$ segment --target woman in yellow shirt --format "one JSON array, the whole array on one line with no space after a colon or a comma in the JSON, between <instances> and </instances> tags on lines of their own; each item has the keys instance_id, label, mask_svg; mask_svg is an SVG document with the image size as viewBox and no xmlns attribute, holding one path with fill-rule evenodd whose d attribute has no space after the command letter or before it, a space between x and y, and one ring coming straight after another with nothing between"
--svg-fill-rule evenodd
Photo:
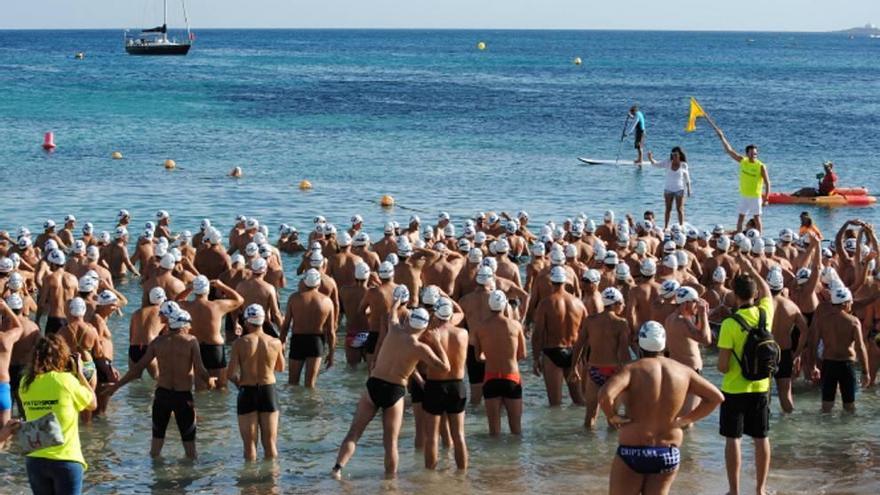
<instances>
[{"instance_id":1,"label":"woman in yellow shirt","mask_svg":"<svg viewBox=\"0 0 880 495\"><path fill-rule=\"evenodd\" d=\"M54 413L63 433L63 444L34 450L27 455L26 466L30 485L35 495L47 493L77 495L81 493L83 474L87 466L82 454L78 428L79 411L94 410L97 405L96 397L82 373L82 364L77 354L73 356L63 338L55 334L38 339L34 349L31 362L22 379L19 389L19 393L27 421L33 421L49 413Z\"/></svg>"}]
</instances>

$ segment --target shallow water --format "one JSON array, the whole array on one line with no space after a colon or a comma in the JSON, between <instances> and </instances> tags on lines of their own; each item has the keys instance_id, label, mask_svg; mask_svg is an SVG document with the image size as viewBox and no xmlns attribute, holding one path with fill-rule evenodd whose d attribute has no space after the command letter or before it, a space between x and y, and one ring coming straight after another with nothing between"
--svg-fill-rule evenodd
<instances>
[{"instance_id":1,"label":"shallow water","mask_svg":"<svg viewBox=\"0 0 880 495\"><path fill-rule=\"evenodd\" d=\"M738 147L757 141L778 190L810 185L822 159L836 159L842 183L879 189L875 168L880 94L879 42L828 35L712 33L385 31L204 31L187 58L155 59L125 56L118 32L0 32L0 193L0 227L11 230L24 223L36 232L43 219L73 212L100 230L111 228L117 208L131 209L138 226L161 207L172 211L174 229L195 228L205 215L225 232L238 212L259 217L273 228L283 221L307 230L312 216L320 212L341 226L356 211L365 215L369 232L378 234L386 218L402 220L415 211L430 219L442 208L459 220L479 209L527 209L536 223L584 212L597 217L608 207L621 211L659 210L662 175L658 171L579 166L575 156L614 157L625 110L636 99L648 113L649 146L661 153L679 143L689 151L695 193L687 209L700 226L734 222L736 170L706 126L686 136L687 96L696 95ZM616 444L613 431L583 432L581 407L546 408L542 381L525 373L524 437L489 439L482 409L467 410L471 468L466 475L456 474L451 458L442 458L440 473L425 472L412 448L412 421L408 415L401 438L401 478L382 481L381 429L377 421L367 432L341 483L327 477L365 381L365 373L336 368L321 375L317 392L281 387L282 420L278 463L242 463L232 393L198 393L200 460L188 464L171 426L163 461L149 461L151 381L128 385L113 398L109 417L81 430L90 468L85 483L91 493L425 492L607 492L607 474ZM779 493L877 493L880 409L876 390L861 394L857 416L818 416L818 391L800 390L794 415L783 417L774 403L771 435L774 447L770 486ZM688 433L675 493L723 493L726 484L716 412ZM23 463L14 455L0 455L0 493L26 491ZM812 211L825 231L855 215L874 221L877 209ZM801 207L770 208L765 222L772 231L794 222ZM126 369L127 318L113 320L118 368ZM50 156L38 149L43 131L54 130L59 148ZM381 194L393 194L400 206L386 211L375 205ZM245 177L235 182L222 176L235 164L244 167ZM745 447L744 487L751 486L750 446ZM160 167L165 158L175 158L180 168L169 174ZM316 189L301 193L295 186L306 177ZM136 282L122 286L127 296L139 294ZM472 49L479 38L489 43L486 53ZM108 159L114 149L125 153L122 162ZM75 50L86 50L86 60L72 60ZM581 68L569 63L575 55L585 59ZM707 366L709 379L720 384L720 377Z\"/></svg>"}]
</instances>

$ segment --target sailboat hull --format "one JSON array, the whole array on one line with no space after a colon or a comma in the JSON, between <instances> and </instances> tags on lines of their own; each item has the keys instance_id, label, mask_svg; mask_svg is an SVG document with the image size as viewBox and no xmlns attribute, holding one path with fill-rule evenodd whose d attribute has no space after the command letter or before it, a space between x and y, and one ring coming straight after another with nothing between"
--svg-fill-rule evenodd
<instances>
[{"instance_id":1,"label":"sailboat hull","mask_svg":"<svg viewBox=\"0 0 880 495\"><path fill-rule=\"evenodd\" d=\"M187 55L187 54L192 44L145 44L144 45L130 44L125 47L127 53L131 55L158 56L178 56Z\"/></svg>"}]
</instances>

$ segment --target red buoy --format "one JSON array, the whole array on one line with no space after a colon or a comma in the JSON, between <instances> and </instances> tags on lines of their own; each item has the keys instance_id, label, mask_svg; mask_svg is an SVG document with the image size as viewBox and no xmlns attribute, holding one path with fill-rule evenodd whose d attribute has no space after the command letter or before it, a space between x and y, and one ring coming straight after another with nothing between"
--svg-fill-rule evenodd
<instances>
[{"instance_id":1,"label":"red buoy","mask_svg":"<svg viewBox=\"0 0 880 495\"><path fill-rule=\"evenodd\" d=\"M54 133L50 131L45 133L44 138L44 142L42 145L43 149L49 151L53 150L57 147L54 142Z\"/></svg>"}]
</instances>

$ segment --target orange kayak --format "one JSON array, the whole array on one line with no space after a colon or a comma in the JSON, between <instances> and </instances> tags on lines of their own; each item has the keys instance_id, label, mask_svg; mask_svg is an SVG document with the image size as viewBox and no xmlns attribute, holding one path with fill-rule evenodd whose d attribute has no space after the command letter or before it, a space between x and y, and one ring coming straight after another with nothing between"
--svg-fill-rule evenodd
<instances>
[{"instance_id":1,"label":"orange kayak","mask_svg":"<svg viewBox=\"0 0 880 495\"><path fill-rule=\"evenodd\" d=\"M835 188L832 194L835 194L847 196L864 196L868 194L867 189L863 187L854 187L842 188L838 187L840 188Z\"/></svg>"},{"instance_id":2,"label":"orange kayak","mask_svg":"<svg viewBox=\"0 0 880 495\"><path fill-rule=\"evenodd\" d=\"M867 206L876 203L877 197L867 195L867 191L863 188L852 188L853 194L839 194L840 189L836 189L834 193L828 196L808 197L803 197L782 193L771 193L768 197L769 204L800 204L822 206Z\"/></svg>"}]
</instances>

